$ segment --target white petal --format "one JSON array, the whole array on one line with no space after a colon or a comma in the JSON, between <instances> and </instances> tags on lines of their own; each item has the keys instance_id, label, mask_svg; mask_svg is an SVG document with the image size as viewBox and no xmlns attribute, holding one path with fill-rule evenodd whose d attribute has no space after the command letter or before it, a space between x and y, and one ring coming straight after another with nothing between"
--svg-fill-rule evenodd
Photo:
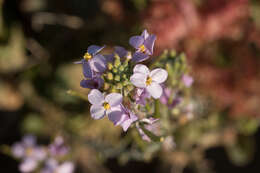
<instances>
[{"instance_id":1,"label":"white petal","mask_svg":"<svg viewBox=\"0 0 260 173\"><path fill-rule=\"evenodd\" d=\"M71 162L66 162L62 163L57 169L56 172L59 173L72 173L74 169L74 164Z\"/></svg>"},{"instance_id":2,"label":"white petal","mask_svg":"<svg viewBox=\"0 0 260 173\"><path fill-rule=\"evenodd\" d=\"M37 161L33 159L28 158L24 160L19 166L19 170L22 172L31 172L35 170L37 166Z\"/></svg>"},{"instance_id":3,"label":"white petal","mask_svg":"<svg viewBox=\"0 0 260 173\"><path fill-rule=\"evenodd\" d=\"M153 81L157 82L158 83L162 83L167 79L168 75L167 71L163 69L159 68L152 70L150 74L151 77Z\"/></svg>"},{"instance_id":4,"label":"white petal","mask_svg":"<svg viewBox=\"0 0 260 173\"><path fill-rule=\"evenodd\" d=\"M134 73L130 78L131 83L137 87L142 88L144 88L146 85L146 81L147 75L140 73Z\"/></svg>"},{"instance_id":5,"label":"white petal","mask_svg":"<svg viewBox=\"0 0 260 173\"><path fill-rule=\"evenodd\" d=\"M158 83L154 82L152 82L151 85L147 86L147 88L146 88L149 93L153 98L157 99L161 97L162 93L162 88Z\"/></svg>"},{"instance_id":6,"label":"white petal","mask_svg":"<svg viewBox=\"0 0 260 173\"><path fill-rule=\"evenodd\" d=\"M99 105L92 105L90 109L91 117L94 119L100 119L104 117L105 115L105 108L103 106Z\"/></svg>"},{"instance_id":7,"label":"white petal","mask_svg":"<svg viewBox=\"0 0 260 173\"><path fill-rule=\"evenodd\" d=\"M133 72L136 73L141 73L147 75L151 74L150 73L150 72L147 66L146 66L142 64L138 64L134 67Z\"/></svg>"},{"instance_id":8,"label":"white petal","mask_svg":"<svg viewBox=\"0 0 260 173\"><path fill-rule=\"evenodd\" d=\"M105 101L107 101L111 107L117 106L118 105L122 103L122 99L123 99L122 95L118 93L112 93L106 96Z\"/></svg>"},{"instance_id":9,"label":"white petal","mask_svg":"<svg viewBox=\"0 0 260 173\"><path fill-rule=\"evenodd\" d=\"M88 95L88 99L91 104L96 105L102 105L102 104L104 101L104 97L102 93L98 90L96 89L92 89Z\"/></svg>"}]
</instances>

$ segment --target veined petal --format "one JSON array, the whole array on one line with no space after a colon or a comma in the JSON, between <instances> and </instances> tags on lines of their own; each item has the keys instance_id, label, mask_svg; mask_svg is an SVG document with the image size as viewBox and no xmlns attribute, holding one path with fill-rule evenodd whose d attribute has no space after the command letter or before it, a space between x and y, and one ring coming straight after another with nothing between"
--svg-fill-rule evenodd
<instances>
[{"instance_id":1,"label":"veined petal","mask_svg":"<svg viewBox=\"0 0 260 173\"><path fill-rule=\"evenodd\" d=\"M119 46L115 46L115 53L118 54L119 57L122 58L127 56L128 51L123 47Z\"/></svg>"},{"instance_id":2,"label":"veined petal","mask_svg":"<svg viewBox=\"0 0 260 173\"><path fill-rule=\"evenodd\" d=\"M154 82L152 82L151 85L147 86L147 88L146 88L150 95L155 99L157 99L161 97L162 93L162 88L158 83Z\"/></svg>"},{"instance_id":3,"label":"veined petal","mask_svg":"<svg viewBox=\"0 0 260 173\"><path fill-rule=\"evenodd\" d=\"M148 51L148 54L151 55L153 54L153 50L155 39L156 41L156 36L154 35L150 35L144 42L144 44Z\"/></svg>"},{"instance_id":4,"label":"veined petal","mask_svg":"<svg viewBox=\"0 0 260 173\"><path fill-rule=\"evenodd\" d=\"M145 54L141 52L136 52L133 54L132 61L135 61L133 62L138 63L146 60L150 57L149 56L148 54Z\"/></svg>"},{"instance_id":5,"label":"veined petal","mask_svg":"<svg viewBox=\"0 0 260 173\"><path fill-rule=\"evenodd\" d=\"M146 29L142 32L141 36L145 39L147 39L149 36L149 34Z\"/></svg>"},{"instance_id":6,"label":"veined petal","mask_svg":"<svg viewBox=\"0 0 260 173\"><path fill-rule=\"evenodd\" d=\"M90 109L91 117L94 119L100 119L104 117L105 116L105 112L106 112L104 107L101 105L92 105Z\"/></svg>"},{"instance_id":7,"label":"veined petal","mask_svg":"<svg viewBox=\"0 0 260 173\"><path fill-rule=\"evenodd\" d=\"M135 48L138 49L140 45L141 46L144 42L144 38L141 36L132 36L129 41L129 44Z\"/></svg>"},{"instance_id":8,"label":"veined petal","mask_svg":"<svg viewBox=\"0 0 260 173\"><path fill-rule=\"evenodd\" d=\"M92 45L88 47L87 52L92 55L94 55L101 51L105 46L100 47L102 46Z\"/></svg>"},{"instance_id":9,"label":"veined petal","mask_svg":"<svg viewBox=\"0 0 260 173\"><path fill-rule=\"evenodd\" d=\"M88 99L91 104L96 105L102 105L104 101L104 97L102 93L98 90L96 89L92 89L88 95Z\"/></svg>"},{"instance_id":10,"label":"veined petal","mask_svg":"<svg viewBox=\"0 0 260 173\"><path fill-rule=\"evenodd\" d=\"M106 69L106 60L104 56L100 54L98 54L94 56L92 60L90 60L90 64L94 71L97 72L101 72L101 73L105 71Z\"/></svg>"},{"instance_id":11,"label":"veined petal","mask_svg":"<svg viewBox=\"0 0 260 173\"><path fill-rule=\"evenodd\" d=\"M111 107L114 107L120 105L122 103L122 99L123 99L122 95L118 93L112 93L110 94L105 97L105 101L107 101Z\"/></svg>"},{"instance_id":12,"label":"veined petal","mask_svg":"<svg viewBox=\"0 0 260 173\"><path fill-rule=\"evenodd\" d=\"M89 62L84 60L82 63L83 64L82 68L83 66L83 73L86 78L92 78L93 74L93 72L89 63Z\"/></svg>"},{"instance_id":13,"label":"veined petal","mask_svg":"<svg viewBox=\"0 0 260 173\"><path fill-rule=\"evenodd\" d=\"M108 116L109 120L112 121L115 126L119 125L121 123L122 119L123 112L120 110L111 110L113 111L109 111Z\"/></svg>"},{"instance_id":14,"label":"veined petal","mask_svg":"<svg viewBox=\"0 0 260 173\"><path fill-rule=\"evenodd\" d=\"M147 66L146 66L142 64L139 64L135 65L135 66L133 70L134 73L141 73L147 75L151 74L150 73L150 72Z\"/></svg>"},{"instance_id":15,"label":"veined petal","mask_svg":"<svg viewBox=\"0 0 260 173\"><path fill-rule=\"evenodd\" d=\"M151 77L153 81L154 81L160 84L161 83L162 83L167 79L168 75L167 71L161 68L157 68L157 69L152 70L150 74Z\"/></svg>"},{"instance_id":16,"label":"veined petal","mask_svg":"<svg viewBox=\"0 0 260 173\"><path fill-rule=\"evenodd\" d=\"M134 73L130 78L131 83L137 87L141 88L145 88L146 86L146 81L147 75L146 75L142 73Z\"/></svg>"}]
</instances>

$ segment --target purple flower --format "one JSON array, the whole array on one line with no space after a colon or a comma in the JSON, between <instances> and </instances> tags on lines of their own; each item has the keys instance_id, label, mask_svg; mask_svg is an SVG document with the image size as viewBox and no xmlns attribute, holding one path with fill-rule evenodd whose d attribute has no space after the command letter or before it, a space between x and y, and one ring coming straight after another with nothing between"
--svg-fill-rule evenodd
<instances>
[{"instance_id":1,"label":"purple flower","mask_svg":"<svg viewBox=\"0 0 260 173\"><path fill-rule=\"evenodd\" d=\"M105 71L106 69L106 60L103 55L99 54L98 54L105 46L102 47L94 45L92 45L88 47L87 51L84 56L82 60L74 63L78 64L82 64L83 66L83 73L86 78L91 78L97 73L101 73Z\"/></svg>"},{"instance_id":2,"label":"purple flower","mask_svg":"<svg viewBox=\"0 0 260 173\"><path fill-rule=\"evenodd\" d=\"M69 150L67 146L65 146L63 138L60 136L59 136L55 138L53 143L51 145L50 143L49 150L51 155L54 156L62 156L68 153L68 149Z\"/></svg>"},{"instance_id":3,"label":"purple flower","mask_svg":"<svg viewBox=\"0 0 260 173\"><path fill-rule=\"evenodd\" d=\"M106 59L107 62L112 62L114 61L114 57L116 53L120 58L126 58L131 59L131 55L129 51L128 51L123 47L119 46L115 46L114 49L115 49L114 53L108 55L104 55Z\"/></svg>"},{"instance_id":4,"label":"purple flower","mask_svg":"<svg viewBox=\"0 0 260 173\"><path fill-rule=\"evenodd\" d=\"M157 99L161 97L162 93L162 87L159 85L162 83L167 79L168 75L167 71L163 69L159 68L157 68L153 70L150 72L148 68L145 65L139 64L135 66L133 71L134 73L130 78L131 83L137 87L140 88L146 89L149 94L154 98Z\"/></svg>"},{"instance_id":5,"label":"purple flower","mask_svg":"<svg viewBox=\"0 0 260 173\"><path fill-rule=\"evenodd\" d=\"M104 83L104 81L100 76L96 76L90 79L85 79L81 80L80 85L81 87L85 88L94 89L98 89L102 87Z\"/></svg>"},{"instance_id":6,"label":"purple flower","mask_svg":"<svg viewBox=\"0 0 260 173\"><path fill-rule=\"evenodd\" d=\"M160 125L158 120L160 119L149 118L145 118L140 121L144 123L145 123L143 128L144 128L149 131L155 135L159 136L160 131L159 126ZM151 141L150 137L145 134L145 133L139 125L137 125L137 129L143 140L150 142L151 142Z\"/></svg>"},{"instance_id":7,"label":"purple flower","mask_svg":"<svg viewBox=\"0 0 260 173\"><path fill-rule=\"evenodd\" d=\"M138 88L137 87L136 92L134 97L137 104L144 105L146 104L146 99L151 97L151 96L145 88Z\"/></svg>"},{"instance_id":8,"label":"purple flower","mask_svg":"<svg viewBox=\"0 0 260 173\"><path fill-rule=\"evenodd\" d=\"M194 80L193 79L191 76L184 74L182 77L182 81L186 87L190 87L192 84Z\"/></svg>"},{"instance_id":9,"label":"purple flower","mask_svg":"<svg viewBox=\"0 0 260 173\"><path fill-rule=\"evenodd\" d=\"M138 117L134 114L130 110L126 108L122 105L121 105L117 107L108 115L110 121L111 120L114 124L115 126L120 125L121 125L124 131L128 131L127 130L134 121L138 120Z\"/></svg>"},{"instance_id":10,"label":"purple flower","mask_svg":"<svg viewBox=\"0 0 260 173\"><path fill-rule=\"evenodd\" d=\"M27 136L24 136L21 142L15 143L12 147L12 154L17 158L22 159L22 161L20 165L19 166L20 171L23 172L30 172L34 170L38 166L38 162L43 160L45 159L47 154L45 148L40 146L37 146L36 143L36 139L34 136L30 135L25 135Z\"/></svg>"},{"instance_id":11,"label":"purple flower","mask_svg":"<svg viewBox=\"0 0 260 173\"><path fill-rule=\"evenodd\" d=\"M171 89L169 88L163 87L163 93L161 97L160 98L160 102L165 105L166 105L170 108L173 108L174 107L181 102L182 99L176 94L174 95Z\"/></svg>"},{"instance_id":12,"label":"purple flower","mask_svg":"<svg viewBox=\"0 0 260 173\"><path fill-rule=\"evenodd\" d=\"M100 119L104 117L107 113L108 115L113 111L118 109L117 107L122 103L122 99L123 99L122 95L118 93L114 93L108 94L105 98L104 96L100 91L96 89L92 89L88 95L88 99L89 101L92 105L90 109L90 111L92 118L96 119Z\"/></svg>"},{"instance_id":13,"label":"purple flower","mask_svg":"<svg viewBox=\"0 0 260 173\"><path fill-rule=\"evenodd\" d=\"M55 159L51 158L49 159L45 162L45 166L44 167L41 171L41 173L72 173L74 170L74 164L71 162L67 161L60 164L55 160Z\"/></svg>"},{"instance_id":14,"label":"purple flower","mask_svg":"<svg viewBox=\"0 0 260 173\"><path fill-rule=\"evenodd\" d=\"M136 51L133 56L133 61L138 63L144 61L149 58L149 56L153 54L153 50L155 39L156 41L156 36L154 35L149 35L147 31L148 30L144 30L141 36L132 36L129 41L129 44L135 48L136 50Z\"/></svg>"}]
</instances>

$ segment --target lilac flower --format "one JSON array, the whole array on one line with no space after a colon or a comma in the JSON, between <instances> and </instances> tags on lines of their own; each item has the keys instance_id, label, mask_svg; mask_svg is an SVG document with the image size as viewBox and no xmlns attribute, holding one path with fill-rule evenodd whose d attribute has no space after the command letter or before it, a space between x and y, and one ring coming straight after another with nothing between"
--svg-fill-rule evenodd
<instances>
[{"instance_id":1,"label":"lilac flower","mask_svg":"<svg viewBox=\"0 0 260 173\"><path fill-rule=\"evenodd\" d=\"M160 98L160 102L165 105L166 105L170 108L173 108L174 107L181 102L182 98L181 100L181 97L177 96L179 95L177 94L174 95L171 89L166 87L163 87L163 92L161 97Z\"/></svg>"},{"instance_id":2,"label":"lilac flower","mask_svg":"<svg viewBox=\"0 0 260 173\"><path fill-rule=\"evenodd\" d=\"M80 85L81 87L85 88L94 89L98 89L102 87L104 83L104 81L100 76L96 76L90 79L85 79L81 80Z\"/></svg>"},{"instance_id":3,"label":"lilac flower","mask_svg":"<svg viewBox=\"0 0 260 173\"><path fill-rule=\"evenodd\" d=\"M145 118L140 121L146 123L144 126L145 129L149 131L155 135L159 136L160 135L160 131L159 126L160 125L158 120L160 119L149 118ZM137 125L137 129L143 140L148 141L146 142L151 142L151 141L150 137L145 134L145 133L139 125Z\"/></svg>"},{"instance_id":4,"label":"lilac flower","mask_svg":"<svg viewBox=\"0 0 260 173\"><path fill-rule=\"evenodd\" d=\"M136 91L136 93L134 97L137 104L144 105L146 104L146 99L151 97L151 96L145 88L137 88Z\"/></svg>"},{"instance_id":5,"label":"lilac flower","mask_svg":"<svg viewBox=\"0 0 260 173\"><path fill-rule=\"evenodd\" d=\"M131 55L129 51L128 51L123 47L119 46L115 46L114 48L114 50L115 48L114 53L108 55L104 55L106 59L107 62L112 62L114 61L114 57L116 53L120 58L126 58L131 59Z\"/></svg>"},{"instance_id":6,"label":"lilac flower","mask_svg":"<svg viewBox=\"0 0 260 173\"><path fill-rule=\"evenodd\" d=\"M63 138L61 136L57 136L59 137L56 137L54 141L49 147L50 154L53 156L62 156L68 153L69 148L66 146L65 146Z\"/></svg>"},{"instance_id":7,"label":"lilac flower","mask_svg":"<svg viewBox=\"0 0 260 173\"><path fill-rule=\"evenodd\" d=\"M105 46L102 47L94 45L92 45L88 47L87 51L84 56L82 60L75 63L84 65L83 66L83 73L86 78L91 78L97 73L101 73L105 71L106 69L106 61L103 55L99 54L98 54Z\"/></svg>"},{"instance_id":8,"label":"lilac flower","mask_svg":"<svg viewBox=\"0 0 260 173\"><path fill-rule=\"evenodd\" d=\"M74 170L74 164L71 162L64 162L61 164L58 163L55 159L51 158L49 159L45 162L45 166L41 171L41 173L72 173Z\"/></svg>"},{"instance_id":9,"label":"lilac flower","mask_svg":"<svg viewBox=\"0 0 260 173\"><path fill-rule=\"evenodd\" d=\"M37 166L39 161L41 161L45 159L47 154L45 148L40 146L37 146L36 143L36 139L34 136L30 135L25 135L27 136L23 137L22 141L14 144L12 147L12 154L17 158L22 159L22 161L19 167L20 171L23 172L30 172L34 170Z\"/></svg>"},{"instance_id":10,"label":"lilac flower","mask_svg":"<svg viewBox=\"0 0 260 173\"><path fill-rule=\"evenodd\" d=\"M126 108L122 105L121 105L117 107L108 115L110 121L111 120L114 124L115 126L120 125L121 125L124 131L128 131L127 130L133 122L134 122L139 118L128 109Z\"/></svg>"},{"instance_id":11,"label":"lilac flower","mask_svg":"<svg viewBox=\"0 0 260 173\"><path fill-rule=\"evenodd\" d=\"M184 74L182 77L182 81L186 87L190 87L191 86L193 82L193 78L191 76Z\"/></svg>"},{"instance_id":12,"label":"lilac flower","mask_svg":"<svg viewBox=\"0 0 260 173\"><path fill-rule=\"evenodd\" d=\"M153 50L155 39L156 41L156 36L154 35L149 35L147 31L148 30L144 30L141 36L132 36L129 41L129 44L135 48L136 50L136 51L133 56L133 61L138 63L144 61L149 58L149 56L153 54Z\"/></svg>"},{"instance_id":13,"label":"lilac flower","mask_svg":"<svg viewBox=\"0 0 260 173\"><path fill-rule=\"evenodd\" d=\"M159 85L162 83L167 79L168 75L167 71L163 69L159 68L157 68L153 70L150 72L148 68L145 65L139 64L135 66L133 71L134 73L130 78L130 80L136 87L146 89L149 94L154 98L157 99L161 97L162 93L162 87Z\"/></svg>"},{"instance_id":14,"label":"lilac flower","mask_svg":"<svg viewBox=\"0 0 260 173\"><path fill-rule=\"evenodd\" d=\"M122 102L122 98L123 99L122 95L118 93L112 93L108 95L105 98L104 96L100 91L96 89L92 89L88 95L88 99L89 101L92 105L90 109L91 114L92 118L96 119L100 119L104 117L107 113L109 115L112 111L113 113L113 109L117 109L118 105L119 107Z\"/></svg>"}]
</instances>

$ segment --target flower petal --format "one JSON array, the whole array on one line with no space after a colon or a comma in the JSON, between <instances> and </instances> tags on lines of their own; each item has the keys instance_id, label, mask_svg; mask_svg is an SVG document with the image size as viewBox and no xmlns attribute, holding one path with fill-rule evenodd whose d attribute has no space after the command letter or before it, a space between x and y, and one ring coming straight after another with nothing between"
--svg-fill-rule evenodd
<instances>
[{"instance_id":1,"label":"flower petal","mask_svg":"<svg viewBox=\"0 0 260 173\"><path fill-rule=\"evenodd\" d=\"M81 80L80 85L81 87L86 88L93 89L97 89L101 87L103 85L104 81L102 78L98 77L90 79L85 79Z\"/></svg>"},{"instance_id":2,"label":"flower petal","mask_svg":"<svg viewBox=\"0 0 260 173\"><path fill-rule=\"evenodd\" d=\"M105 71L106 69L106 60L104 56L100 54L98 54L93 57L93 58L90 62L91 67L92 67L95 72L101 72L101 73Z\"/></svg>"},{"instance_id":3,"label":"flower petal","mask_svg":"<svg viewBox=\"0 0 260 173\"><path fill-rule=\"evenodd\" d=\"M119 110L113 110L108 113L108 117L110 121L112 121L115 126L119 125L120 124L122 120L122 116L123 114L122 110L118 109Z\"/></svg>"},{"instance_id":4,"label":"flower petal","mask_svg":"<svg viewBox=\"0 0 260 173\"><path fill-rule=\"evenodd\" d=\"M135 66L133 70L134 73L141 73L147 75L151 74L150 73L150 72L147 66L146 66L142 64L139 64L135 65Z\"/></svg>"},{"instance_id":5,"label":"flower petal","mask_svg":"<svg viewBox=\"0 0 260 173\"><path fill-rule=\"evenodd\" d=\"M98 90L96 89L92 89L88 95L88 99L91 104L96 105L102 105L104 101L104 97L102 93Z\"/></svg>"},{"instance_id":6,"label":"flower petal","mask_svg":"<svg viewBox=\"0 0 260 173\"><path fill-rule=\"evenodd\" d=\"M145 39L147 39L149 36L149 34L146 29L142 32L141 36Z\"/></svg>"},{"instance_id":7,"label":"flower petal","mask_svg":"<svg viewBox=\"0 0 260 173\"><path fill-rule=\"evenodd\" d=\"M139 52L136 52L133 54L132 61L135 61L133 62L138 63L146 60L150 57L148 56L150 55Z\"/></svg>"},{"instance_id":8,"label":"flower petal","mask_svg":"<svg viewBox=\"0 0 260 173\"><path fill-rule=\"evenodd\" d=\"M119 57L122 58L127 56L128 52L124 47L119 46L115 46L115 53L118 54Z\"/></svg>"},{"instance_id":9,"label":"flower petal","mask_svg":"<svg viewBox=\"0 0 260 173\"><path fill-rule=\"evenodd\" d=\"M83 69L83 73L86 78L92 78L93 74L93 72L89 63L89 62L84 60L82 63L83 63L83 67L82 65Z\"/></svg>"},{"instance_id":10,"label":"flower petal","mask_svg":"<svg viewBox=\"0 0 260 173\"><path fill-rule=\"evenodd\" d=\"M149 55L153 54L153 50L155 39L156 41L156 36L154 35L150 35L144 42L145 47L147 48L148 52Z\"/></svg>"},{"instance_id":11,"label":"flower petal","mask_svg":"<svg viewBox=\"0 0 260 173\"><path fill-rule=\"evenodd\" d=\"M57 169L56 171L55 169L55 172L60 173L73 173L74 169L74 164L71 162L67 162L69 161L62 163Z\"/></svg>"},{"instance_id":12,"label":"flower petal","mask_svg":"<svg viewBox=\"0 0 260 173\"><path fill-rule=\"evenodd\" d=\"M144 42L144 38L141 36L132 36L129 41L129 44L135 48L138 49L140 45L141 46Z\"/></svg>"},{"instance_id":13,"label":"flower petal","mask_svg":"<svg viewBox=\"0 0 260 173\"><path fill-rule=\"evenodd\" d=\"M162 88L158 83L154 82L152 82L151 85L147 86L147 88L146 88L150 95L155 99L157 99L161 97L162 93Z\"/></svg>"},{"instance_id":14,"label":"flower petal","mask_svg":"<svg viewBox=\"0 0 260 173\"><path fill-rule=\"evenodd\" d=\"M122 99L123 99L122 95L118 93L112 93L110 94L105 97L105 101L107 101L109 103L110 107L114 107L121 104L122 103Z\"/></svg>"},{"instance_id":15,"label":"flower petal","mask_svg":"<svg viewBox=\"0 0 260 173\"><path fill-rule=\"evenodd\" d=\"M145 88L146 86L146 81L147 75L146 75L142 73L134 73L130 78L131 83L137 87L141 88Z\"/></svg>"},{"instance_id":16,"label":"flower petal","mask_svg":"<svg viewBox=\"0 0 260 173\"><path fill-rule=\"evenodd\" d=\"M101 51L105 46L100 47L102 46L92 45L88 47L87 52L92 55L94 55Z\"/></svg>"},{"instance_id":17,"label":"flower petal","mask_svg":"<svg viewBox=\"0 0 260 173\"><path fill-rule=\"evenodd\" d=\"M151 77L153 81L154 81L160 84L161 83L162 83L167 79L168 75L167 71L163 69L159 68L152 70L150 74Z\"/></svg>"},{"instance_id":18,"label":"flower petal","mask_svg":"<svg viewBox=\"0 0 260 173\"><path fill-rule=\"evenodd\" d=\"M104 117L105 116L105 112L106 112L104 107L101 105L92 105L90 109L91 117L94 119L100 119Z\"/></svg>"},{"instance_id":19,"label":"flower petal","mask_svg":"<svg viewBox=\"0 0 260 173\"><path fill-rule=\"evenodd\" d=\"M37 162L36 160L31 158L28 158L24 160L19 166L19 170L22 172L31 172L35 170L37 166Z\"/></svg>"}]
</instances>

